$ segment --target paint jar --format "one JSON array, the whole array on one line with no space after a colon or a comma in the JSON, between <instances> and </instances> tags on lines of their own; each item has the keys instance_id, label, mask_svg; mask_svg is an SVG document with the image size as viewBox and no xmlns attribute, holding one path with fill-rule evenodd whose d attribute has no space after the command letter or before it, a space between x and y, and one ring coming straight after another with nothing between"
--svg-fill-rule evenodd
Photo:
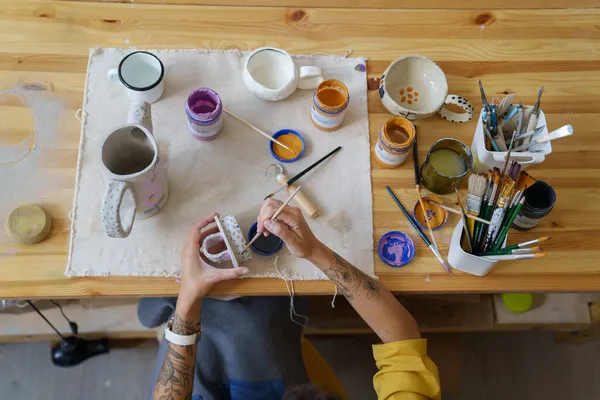
<instances>
[{"instance_id":1,"label":"paint jar","mask_svg":"<svg viewBox=\"0 0 600 400\"><path fill-rule=\"evenodd\" d=\"M436 203L442 204L444 202L436 196L424 196L422 198L423 204L427 212L427 217L433 231L437 230L445 226L448 220L448 212L437 204ZM428 229L424 214L419 201L417 200L413 208L412 216L420 227L425 230Z\"/></svg>"},{"instance_id":2,"label":"paint jar","mask_svg":"<svg viewBox=\"0 0 600 400\"><path fill-rule=\"evenodd\" d=\"M217 137L221 130L222 126L222 114L223 108L221 100L218 94L210 88L200 88L191 92L186 101L185 109L188 120L188 126L194 138L204 141L211 140Z\"/></svg>"},{"instance_id":3,"label":"paint jar","mask_svg":"<svg viewBox=\"0 0 600 400\"><path fill-rule=\"evenodd\" d=\"M265 236L261 234L257 240L251 245L252 250L256 253L263 256L270 256L276 254L282 248L284 243L282 239L272 234ZM250 228L248 232L248 242L250 242L256 234L257 230L257 223L255 222Z\"/></svg>"},{"instance_id":4,"label":"paint jar","mask_svg":"<svg viewBox=\"0 0 600 400\"><path fill-rule=\"evenodd\" d=\"M426 159L421 168L421 176L424 186L433 193L442 194L450 193L454 191L468 174L473 164L473 158L470 149L463 143L458 140L451 138L444 138L437 141L433 144L428 152Z\"/></svg>"},{"instance_id":5,"label":"paint jar","mask_svg":"<svg viewBox=\"0 0 600 400\"><path fill-rule=\"evenodd\" d=\"M400 166L407 158L413 146L415 137L415 127L409 120L403 117L393 117L383 124L380 130L378 139L374 148L375 158L379 164L387 168L395 168Z\"/></svg>"},{"instance_id":6,"label":"paint jar","mask_svg":"<svg viewBox=\"0 0 600 400\"><path fill-rule=\"evenodd\" d=\"M313 103L311 113L311 120L316 127L324 131L333 131L338 129L342 124L349 101L349 93L347 88L341 81L330 79L322 82L316 89L313 96Z\"/></svg>"},{"instance_id":7,"label":"paint jar","mask_svg":"<svg viewBox=\"0 0 600 400\"><path fill-rule=\"evenodd\" d=\"M513 222L512 227L518 230L528 230L538 225L542 218L550 213L554 206L556 199L556 194L553 188L545 182L541 181L538 181L526 189L524 192L525 201L519 212Z\"/></svg>"},{"instance_id":8,"label":"paint jar","mask_svg":"<svg viewBox=\"0 0 600 400\"><path fill-rule=\"evenodd\" d=\"M284 163L291 163L296 161L303 156L306 146L304 138L296 131L289 129L283 129L276 132L272 137L276 139L294 151L296 154L281 146L269 140L270 151L273 157L277 160Z\"/></svg>"},{"instance_id":9,"label":"paint jar","mask_svg":"<svg viewBox=\"0 0 600 400\"><path fill-rule=\"evenodd\" d=\"M414 243L410 237L402 232L396 231L392 231L383 235L378 242L378 254L381 260L386 264L393 267L401 267L409 263L415 255L415 248Z\"/></svg>"},{"instance_id":10,"label":"paint jar","mask_svg":"<svg viewBox=\"0 0 600 400\"><path fill-rule=\"evenodd\" d=\"M477 276L485 276L492 270L498 261L474 255L467 252L463 249L461 245L464 233L462 218L454 229L449 247L448 257L447 258L448 262L452 268ZM507 236L504 241L503 248L506 244Z\"/></svg>"}]
</instances>

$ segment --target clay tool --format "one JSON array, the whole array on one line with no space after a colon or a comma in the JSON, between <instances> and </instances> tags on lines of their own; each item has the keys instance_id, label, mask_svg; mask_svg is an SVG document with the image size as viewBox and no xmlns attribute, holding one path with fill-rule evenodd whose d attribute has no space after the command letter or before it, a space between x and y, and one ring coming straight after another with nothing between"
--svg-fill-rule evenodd
<instances>
[{"instance_id":1,"label":"clay tool","mask_svg":"<svg viewBox=\"0 0 600 400\"><path fill-rule=\"evenodd\" d=\"M333 150L329 153L299 173L290 179L283 185L274 192L269 194L265 199L271 198L279 192L285 189L290 185L294 183L303 176L311 170L327 159L340 150L341 150L341 146L339 146Z\"/></svg>"},{"instance_id":2,"label":"clay tool","mask_svg":"<svg viewBox=\"0 0 600 400\"><path fill-rule=\"evenodd\" d=\"M515 140L520 140L530 136L533 136L539 133L545 128L546 128L546 125L543 125L536 128L532 131L526 132L515 137Z\"/></svg>"},{"instance_id":3,"label":"clay tool","mask_svg":"<svg viewBox=\"0 0 600 400\"><path fill-rule=\"evenodd\" d=\"M417 223L408 212L397 197L395 195L389 186L386 186L386 189L401 210L422 239L432 252L447 272L452 273L449 267L446 263L437 249L433 245L426 236L420 228Z\"/></svg>"},{"instance_id":4,"label":"clay tool","mask_svg":"<svg viewBox=\"0 0 600 400\"><path fill-rule=\"evenodd\" d=\"M298 156L298 154L290 148L276 139L266 133L255 126L244 119L225 109L224 110L225 112L234 118L243 123L249 127L262 135L271 141L286 149L296 156Z\"/></svg>"},{"instance_id":5,"label":"clay tool","mask_svg":"<svg viewBox=\"0 0 600 400\"><path fill-rule=\"evenodd\" d=\"M542 243L551 239L551 237L549 236L544 236L546 237L541 237L537 239L532 240L508 246L500 250L500 251L504 251L523 248L536 244Z\"/></svg>"},{"instance_id":6,"label":"clay tool","mask_svg":"<svg viewBox=\"0 0 600 400\"><path fill-rule=\"evenodd\" d=\"M491 123L490 132L496 143L501 151L506 151L507 149L505 140L503 135L499 134L497 127L497 121L496 106L491 104L490 109L490 113Z\"/></svg>"},{"instance_id":7,"label":"clay tool","mask_svg":"<svg viewBox=\"0 0 600 400\"><path fill-rule=\"evenodd\" d=\"M283 203L276 211L272 217L271 216L271 221L274 221L280 215L283 210L302 188L301 184ZM263 233L259 232L257 232L255 236L252 239L244 248L240 253L241 254L248 250L251 246Z\"/></svg>"},{"instance_id":8,"label":"clay tool","mask_svg":"<svg viewBox=\"0 0 600 400\"><path fill-rule=\"evenodd\" d=\"M417 137L416 125L415 127L415 134L413 146L413 157L415 178L415 182L416 190L421 209L425 218L424 217L432 241L435 248L439 250L436 242L428 215L427 210L423 202L420 192L420 168L418 160Z\"/></svg>"},{"instance_id":9,"label":"clay tool","mask_svg":"<svg viewBox=\"0 0 600 400\"><path fill-rule=\"evenodd\" d=\"M459 205L462 217L463 223L463 227L465 234L465 236L466 240L464 241L467 245L467 250L471 253L473 253L472 240L470 232L469 232L467 216L461 201L459 193L457 188L454 188L457 197L457 201Z\"/></svg>"},{"instance_id":10,"label":"clay tool","mask_svg":"<svg viewBox=\"0 0 600 400\"><path fill-rule=\"evenodd\" d=\"M497 109L497 114L501 117L499 118L503 118L506 112L513 106L512 102L515 100L516 96L515 94L510 94L506 96L505 96L500 103L500 104Z\"/></svg>"},{"instance_id":11,"label":"clay tool","mask_svg":"<svg viewBox=\"0 0 600 400\"><path fill-rule=\"evenodd\" d=\"M482 198L484 195L486 190L487 178L485 174L471 174L468 181L468 193L466 203L466 210L467 216L478 216L481 210ZM475 225L475 220L470 218L467 222L470 235L473 237Z\"/></svg>"},{"instance_id":12,"label":"clay tool","mask_svg":"<svg viewBox=\"0 0 600 400\"><path fill-rule=\"evenodd\" d=\"M535 104L527 125L527 131L530 131L535 129L537 125L538 120L540 111L540 103L541 97L544 91L544 87L543 86L539 88L538 95L538 96L536 104ZM525 144L529 142L530 141L530 137L526 137L521 144Z\"/></svg>"},{"instance_id":13,"label":"clay tool","mask_svg":"<svg viewBox=\"0 0 600 400\"><path fill-rule=\"evenodd\" d=\"M316 218L319 213L319 207L308 197L304 191L297 194L293 201L297 206L301 208L304 213L310 218ZM284 184L289 181L289 177L284 173L284 168L279 164L272 164L267 167L266 174L272 176L274 175L269 174L269 169L276 168L278 172L275 178L279 183ZM297 188L295 185L291 184L292 185L286 185L288 194L292 194Z\"/></svg>"},{"instance_id":14,"label":"clay tool","mask_svg":"<svg viewBox=\"0 0 600 400\"><path fill-rule=\"evenodd\" d=\"M450 207L442 203L436 201L428 197L428 201L445 210L452 213L459 215L461 215L461 211ZM467 218L474 221L489 225L490 221L471 215L467 213Z\"/></svg>"},{"instance_id":15,"label":"clay tool","mask_svg":"<svg viewBox=\"0 0 600 400\"><path fill-rule=\"evenodd\" d=\"M547 253L536 253L534 254L526 254L504 255L500 255L486 256L482 258L484 258L491 261L499 261L516 260L529 259L545 257Z\"/></svg>"},{"instance_id":16,"label":"clay tool","mask_svg":"<svg viewBox=\"0 0 600 400\"><path fill-rule=\"evenodd\" d=\"M485 121L482 126L483 127L483 131L485 135L488 139L493 150L498 152L501 150L500 149L494 138L492 136L488 129L487 124L486 126Z\"/></svg>"},{"instance_id":17,"label":"clay tool","mask_svg":"<svg viewBox=\"0 0 600 400\"><path fill-rule=\"evenodd\" d=\"M538 144L542 144L553 140L563 138L569 136L573 134L573 127L570 125L566 125L561 127L542 137L530 142L517 147L513 151L519 151L527 149L531 146Z\"/></svg>"},{"instance_id":18,"label":"clay tool","mask_svg":"<svg viewBox=\"0 0 600 400\"><path fill-rule=\"evenodd\" d=\"M489 110L489 104L483 88L481 80L478 80L482 102L483 107L486 112Z\"/></svg>"}]
</instances>

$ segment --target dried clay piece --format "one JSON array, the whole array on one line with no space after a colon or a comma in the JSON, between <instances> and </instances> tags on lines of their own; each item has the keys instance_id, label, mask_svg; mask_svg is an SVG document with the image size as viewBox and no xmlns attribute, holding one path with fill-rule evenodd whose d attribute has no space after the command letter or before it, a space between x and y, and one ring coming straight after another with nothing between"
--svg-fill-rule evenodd
<instances>
[{"instance_id":1,"label":"dried clay piece","mask_svg":"<svg viewBox=\"0 0 600 400\"><path fill-rule=\"evenodd\" d=\"M46 237L50 231L51 227L51 219L41 207L37 205L29 204L18 207L9 214L5 222L5 229L10 238L21 244L33 244L38 243Z\"/></svg>"}]
</instances>

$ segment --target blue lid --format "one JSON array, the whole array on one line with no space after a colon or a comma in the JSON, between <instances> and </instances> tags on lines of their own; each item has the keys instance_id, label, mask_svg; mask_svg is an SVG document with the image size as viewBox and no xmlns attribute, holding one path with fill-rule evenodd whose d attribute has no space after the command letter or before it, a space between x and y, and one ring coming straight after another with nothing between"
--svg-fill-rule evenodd
<instances>
[{"instance_id":1,"label":"blue lid","mask_svg":"<svg viewBox=\"0 0 600 400\"><path fill-rule=\"evenodd\" d=\"M282 129L273 134L272 138L276 139L281 136L288 134L292 134L299 137L302 143L302 149L299 155L292 159L283 159L277 156L274 151L274 147L275 143L273 141L269 141L270 145L270 151L273 157L277 160L283 163L291 163L296 161L302 157L305 151L306 145L304 138L296 131L289 129Z\"/></svg>"},{"instance_id":2,"label":"blue lid","mask_svg":"<svg viewBox=\"0 0 600 400\"><path fill-rule=\"evenodd\" d=\"M252 250L256 253L260 255L266 256L270 256L275 254L282 248L284 243L282 239L270 233L266 238L263 234L251 245ZM248 241L249 243L256 234L257 230L257 222L255 222L250 228L248 232Z\"/></svg>"},{"instance_id":3,"label":"blue lid","mask_svg":"<svg viewBox=\"0 0 600 400\"><path fill-rule=\"evenodd\" d=\"M379 241L378 246L378 252L379 256L384 263L393 267L401 267L409 263L415 255L415 248L413 240L409 236L402 232L396 231L392 231L383 235Z\"/></svg>"}]
</instances>

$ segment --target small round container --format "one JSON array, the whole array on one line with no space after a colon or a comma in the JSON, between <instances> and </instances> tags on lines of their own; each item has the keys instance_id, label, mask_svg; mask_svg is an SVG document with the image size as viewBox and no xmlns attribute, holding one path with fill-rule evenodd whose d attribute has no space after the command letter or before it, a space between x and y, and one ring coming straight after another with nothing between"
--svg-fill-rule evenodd
<instances>
[{"instance_id":1,"label":"small round container","mask_svg":"<svg viewBox=\"0 0 600 400\"><path fill-rule=\"evenodd\" d=\"M454 192L454 188L458 188L463 179L468 175L473 165L473 159L471 151L465 144L458 140L453 138L444 138L435 142L429 150L425 161L421 167L421 176L423 184L429 191L438 194L445 194Z\"/></svg>"},{"instance_id":2,"label":"small round container","mask_svg":"<svg viewBox=\"0 0 600 400\"><path fill-rule=\"evenodd\" d=\"M519 212L513 222L512 227L518 230L528 230L538 225L543 218L550 213L554 206L556 199L556 194L553 188L544 181L538 181L531 186L524 190L525 201Z\"/></svg>"},{"instance_id":3,"label":"small round container","mask_svg":"<svg viewBox=\"0 0 600 400\"><path fill-rule=\"evenodd\" d=\"M529 311L533 306L533 295L530 293L503 293L501 296L503 303L506 308L512 312L517 313L521 313Z\"/></svg>"},{"instance_id":4,"label":"small round container","mask_svg":"<svg viewBox=\"0 0 600 400\"><path fill-rule=\"evenodd\" d=\"M443 203L442 200L434 196L423 196L422 200L426 209L432 230L438 230L446 224L448 220L448 212L439 206L434 202ZM424 214L419 202L418 199L415 203L412 214L417 223L422 229L426 230L428 229Z\"/></svg>"},{"instance_id":5,"label":"small round container","mask_svg":"<svg viewBox=\"0 0 600 400\"><path fill-rule=\"evenodd\" d=\"M298 155L294 157L292 153L288 150L269 140L270 151L273 157L277 160L283 163L291 163L296 161L302 157L305 151L306 144L304 138L296 131L289 129L283 129L276 132L272 137L280 141L298 153ZM285 135L292 135L298 138L301 145L301 149L297 144L298 140L287 140ZM286 158L288 155L293 158Z\"/></svg>"},{"instance_id":6,"label":"small round container","mask_svg":"<svg viewBox=\"0 0 600 400\"><path fill-rule=\"evenodd\" d=\"M278 237L270 233L266 238L263 234L251 245L252 250L256 253L263 256L270 256L276 254L283 246L284 242ZM256 234L257 230L257 223L255 222L250 228L248 232L248 241L249 243Z\"/></svg>"},{"instance_id":7,"label":"small round container","mask_svg":"<svg viewBox=\"0 0 600 400\"><path fill-rule=\"evenodd\" d=\"M223 108L221 100L218 94L210 88L200 88L191 92L186 101L185 109L188 120L188 126L194 138L204 141L211 140L217 137L221 130L222 126L222 114Z\"/></svg>"},{"instance_id":8,"label":"small round container","mask_svg":"<svg viewBox=\"0 0 600 400\"><path fill-rule=\"evenodd\" d=\"M311 113L311 119L314 125L321 130L326 131L334 131L341 127L350 98L347 87L341 82L337 80L330 79L322 82L316 89L313 96L313 103Z\"/></svg>"},{"instance_id":9,"label":"small round container","mask_svg":"<svg viewBox=\"0 0 600 400\"><path fill-rule=\"evenodd\" d=\"M415 137L415 127L409 120L403 117L395 117L390 119L385 123L381 127L378 139L375 145L374 150L375 158L379 164L387 168L395 168L400 166L407 158L413 146Z\"/></svg>"},{"instance_id":10,"label":"small round container","mask_svg":"<svg viewBox=\"0 0 600 400\"><path fill-rule=\"evenodd\" d=\"M393 267L401 267L409 263L415 255L415 248L413 240L409 236L402 232L396 231L392 231L383 235L380 239L378 245L378 254L381 260L386 264Z\"/></svg>"}]
</instances>

